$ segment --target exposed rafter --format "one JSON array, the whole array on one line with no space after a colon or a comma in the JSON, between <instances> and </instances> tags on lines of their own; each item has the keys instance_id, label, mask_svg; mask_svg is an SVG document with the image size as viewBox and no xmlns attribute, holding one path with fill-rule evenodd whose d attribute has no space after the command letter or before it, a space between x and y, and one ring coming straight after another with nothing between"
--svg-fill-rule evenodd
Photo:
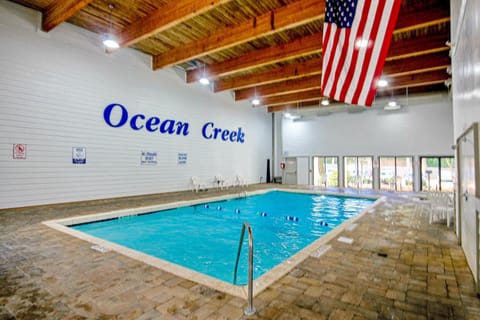
<instances>
[{"instance_id":1,"label":"exposed rafter","mask_svg":"<svg viewBox=\"0 0 480 320\"><path fill-rule=\"evenodd\" d=\"M393 78L389 84L388 88L379 88L378 91L386 91L394 89L410 87L423 86L445 82L444 81L450 77L445 70L434 70L434 71L405 75L398 77Z\"/></svg>"},{"instance_id":2,"label":"exposed rafter","mask_svg":"<svg viewBox=\"0 0 480 320\"><path fill-rule=\"evenodd\" d=\"M293 103L281 104L273 106L271 106L267 108L268 112L275 112L291 110L299 109L307 107L318 106L320 106L320 100L316 99L312 100L310 100L297 103Z\"/></svg>"},{"instance_id":3,"label":"exposed rafter","mask_svg":"<svg viewBox=\"0 0 480 320\"><path fill-rule=\"evenodd\" d=\"M186 71L186 83L196 82L205 73L213 85L214 93L233 89L235 100L250 99L256 94L270 110L294 106L315 105L319 103L322 66L322 32L325 0L270 0L266 1L244 0L193 0L163 1L137 0L132 2L114 1L115 11L113 22L116 36L122 47L132 46L153 58L151 66L155 69L173 65ZM377 96L385 95L389 92L401 91L408 87L410 92L446 91L443 82L449 77L445 72L450 63L447 42L450 38L450 7L447 0L403 0L383 71L390 85L387 90L377 89ZM11 0L43 12L42 28L47 31L66 21L87 29L92 32L103 34L107 23L106 2L87 0ZM198 68L198 60L202 61L202 68Z\"/></svg>"},{"instance_id":4,"label":"exposed rafter","mask_svg":"<svg viewBox=\"0 0 480 320\"><path fill-rule=\"evenodd\" d=\"M153 68L154 70L177 64L203 56L244 43L262 37L317 20L324 16L325 6L325 0L306 0L294 2L240 24L226 28L207 37L194 41L153 57Z\"/></svg>"},{"instance_id":5,"label":"exposed rafter","mask_svg":"<svg viewBox=\"0 0 480 320\"><path fill-rule=\"evenodd\" d=\"M397 21L395 29L394 34L397 34L409 31L416 30L448 22L450 21L450 15L448 6L444 6L438 7L432 7L427 10L421 11L412 11L412 12L400 15L399 19Z\"/></svg>"},{"instance_id":6,"label":"exposed rafter","mask_svg":"<svg viewBox=\"0 0 480 320\"><path fill-rule=\"evenodd\" d=\"M450 57L443 52L439 53L427 54L421 55L414 57L403 59L392 60L385 63L383 71L383 74L389 77L396 77L411 74L421 73L436 70L445 70L451 64Z\"/></svg>"},{"instance_id":7,"label":"exposed rafter","mask_svg":"<svg viewBox=\"0 0 480 320\"><path fill-rule=\"evenodd\" d=\"M255 92L258 97L266 97L279 95L297 92L307 91L313 89L320 89L321 76L317 75L318 76L312 76L306 77L299 79L289 80L279 83L270 84L258 87L238 90L235 93L235 101L250 99L254 96Z\"/></svg>"},{"instance_id":8,"label":"exposed rafter","mask_svg":"<svg viewBox=\"0 0 480 320\"><path fill-rule=\"evenodd\" d=\"M386 61L389 61L399 59L403 59L411 57L415 57L426 54L440 52L449 50L449 48L446 44L450 37L440 34L442 35L433 36L429 35L422 37L418 37L407 40L397 41L392 42L387 56Z\"/></svg>"},{"instance_id":9,"label":"exposed rafter","mask_svg":"<svg viewBox=\"0 0 480 320\"><path fill-rule=\"evenodd\" d=\"M322 43L321 34L317 34L310 36L301 38L297 41L293 41L287 44L270 47L245 54L229 60L208 66L208 75L209 79L217 79L229 75L251 69L299 57L321 52ZM390 48L387 60L407 58L413 56L445 51L450 48L444 43L449 39L442 35L435 37L419 37L409 40L393 41ZM197 81L202 75L203 70L199 69L195 69L187 71L186 82L191 83ZM403 22L404 28L412 28L417 25L418 21L410 21L410 24ZM412 47L416 48L421 47L422 49L412 53ZM219 90L216 85L218 91L224 90L221 86L220 82ZM253 73L250 77L256 77ZM231 83L235 80L230 80Z\"/></svg>"},{"instance_id":10,"label":"exposed rafter","mask_svg":"<svg viewBox=\"0 0 480 320\"><path fill-rule=\"evenodd\" d=\"M214 79L250 69L257 68L263 66L304 56L321 52L322 44L322 34L319 33L297 39L290 42L247 53L225 61L208 66L207 71L209 79ZM202 68L187 71L187 75L186 79L187 83L198 81L202 74Z\"/></svg>"},{"instance_id":11,"label":"exposed rafter","mask_svg":"<svg viewBox=\"0 0 480 320\"><path fill-rule=\"evenodd\" d=\"M254 86L258 86L288 80L314 75L321 74L322 62L322 58L313 58L306 61L292 64L260 72L223 79L215 81L214 91L218 92L226 90L232 90L245 88Z\"/></svg>"},{"instance_id":12,"label":"exposed rafter","mask_svg":"<svg viewBox=\"0 0 480 320\"><path fill-rule=\"evenodd\" d=\"M317 100L323 97L321 94L320 89L315 89L301 92L287 94L263 98L261 100L261 106L270 106L282 104L295 103L308 100Z\"/></svg>"},{"instance_id":13,"label":"exposed rafter","mask_svg":"<svg viewBox=\"0 0 480 320\"><path fill-rule=\"evenodd\" d=\"M68 19L78 11L88 4L94 0L55 0L49 4L43 12L42 19L42 30L46 32L51 30Z\"/></svg>"},{"instance_id":14,"label":"exposed rafter","mask_svg":"<svg viewBox=\"0 0 480 320\"><path fill-rule=\"evenodd\" d=\"M140 19L135 22L122 31L118 36L121 42L120 44L123 48L132 45L157 33L161 32L215 8L233 0L177 0L175 1L170 1L148 17Z\"/></svg>"},{"instance_id":15,"label":"exposed rafter","mask_svg":"<svg viewBox=\"0 0 480 320\"><path fill-rule=\"evenodd\" d=\"M384 74L386 78L397 77L410 74L423 73L436 70L445 70L450 63L450 58L443 53L436 53L430 54L428 49L425 55L404 59L394 59L386 63L384 69ZM309 76L305 78L299 77L295 80L278 82L268 85L258 86L241 89L236 91L235 100L249 99L253 97L255 90L258 97L271 96L294 92L305 91L312 89L316 89L320 88L320 77L315 77ZM283 74L275 71L277 69L287 69L284 67L263 72L266 79L270 73L270 79L277 79ZM321 59L317 58L308 61L314 61L318 68L313 74L321 74ZM252 83L257 76L255 73L247 76L243 76L243 79L251 79ZM308 64L305 61L304 66ZM294 66L288 66L290 69Z\"/></svg>"}]
</instances>

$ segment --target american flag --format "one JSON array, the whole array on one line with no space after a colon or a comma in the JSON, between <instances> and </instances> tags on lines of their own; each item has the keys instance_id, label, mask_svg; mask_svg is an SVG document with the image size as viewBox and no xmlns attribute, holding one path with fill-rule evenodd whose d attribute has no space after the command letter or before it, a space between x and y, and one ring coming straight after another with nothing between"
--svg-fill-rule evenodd
<instances>
[{"instance_id":1,"label":"american flag","mask_svg":"<svg viewBox=\"0 0 480 320\"><path fill-rule=\"evenodd\" d=\"M375 97L376 83L381 74L402 0L326 0L326 9L323 38L322 94L335 100L358 105L371 106Z\"/></svg>"}]
</instances>

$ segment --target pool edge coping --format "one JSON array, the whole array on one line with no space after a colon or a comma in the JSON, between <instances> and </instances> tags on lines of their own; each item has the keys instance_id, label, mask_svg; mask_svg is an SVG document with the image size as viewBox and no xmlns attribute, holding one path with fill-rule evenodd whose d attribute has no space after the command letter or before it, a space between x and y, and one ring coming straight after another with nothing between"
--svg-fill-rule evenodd
<instances>
[{"instance_id":1,"label":"pool edge coping","mask_svg":"<svg viewBox=\"0 0 480 320\"><path fill-rule=\"evenodd\" d=\"M207 202L227 200L238 198L238 193L191 200L179 201L155 205L134 208L122 209L65 218L42 221L43 225L92 244L104 247L108 251L112 250L120 254L183 278L231 295L241 298L247 299L247 285L243 286L234 285L204 274L170 262L87 234L68 227L70 225L99 221L99 217L103 220L169 209L185 206L195 205ZM258 195L273 191L280 191L309 194L328 195L346 197L368 198L376 201L364 209L358 214L327 233L258 278L254 281L253 296L257 295L286 275L304 260L336 237L381 202L386 196L375 196L371 195L331 193L320 190L305 190L281 188L273 188L241 193L247 196Z\"/></svg>"}]
</instances>

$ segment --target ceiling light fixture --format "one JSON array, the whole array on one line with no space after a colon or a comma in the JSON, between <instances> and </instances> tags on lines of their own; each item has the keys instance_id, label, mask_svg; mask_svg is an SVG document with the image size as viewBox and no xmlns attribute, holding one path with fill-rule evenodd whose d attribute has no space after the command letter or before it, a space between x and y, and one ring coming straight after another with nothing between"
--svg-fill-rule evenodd
<instances>
[{"instance_id":1,"label":"ceiling light fixture","mask_svg":"<svg viewBox=\"0 0 480 320\"><path fill-rule=\"evenodd\" d=\"M284 114L285 118L292 120L297 120L301 118L301 116L299 115L295 115L288 112L287 112Z\"/></svg>"},{"instance_id":2,"label":"ceiling light fixture","mask_svg":"<svg viewBox=\"0 0 480 320\"><path fill-rule=\"evenodd\" d=\"M252 103L255 107L256 106L260 105L260 100L258 98L254 98L253 100L252 98Z\"/></svg>"},{"instance_id":3,"label":"ceiling light fixture","mask_svg":"<svg viewBox=\"0 0 480 320\"><path fill-rule=\"evenodd\" d=\"M401 106L397 102L392 100L391 102L390 100L384 108L384 110L390 111L392 110L396 110L400 109Z\"/></svg>"},{"instance_id":4,"label":"ceiling light fixture","mask_svg":"<svg viewBox=\"0 0 480 320\"><path fill-rule=\"evenodd\" d=\"M253 106L257 106L260 105L261 101L260 100L257 96L256 90L256 86L254 89L254 97L251 101L251 102Z\"/></svg>"},{"instance_id":5,"label":"ceiling light fixture","mask_svg":"<svg viewBox=\"0 0 480 320\"><path fill-rule=\"evenodd\" d=\"M205 86L210 84L210 82L208 78L206 76L206 65L204 62L203 67L203 72L202 76L199 80L199 81L202 85L206 85Z\"/></svg>"},{"instance_id":6,"label":"ceiling light fixture","mask_svg":"<svg viewBox=\"0 0 480 320\"><path fill-rule=\"evenodd\" d=\"M112 34L112 12L114 8L114 6L113 4L109 4L108 6L110 10L109 23L109 33L104 36L103 42L104 46L109 49L117 49L120 47L118 42L114 36Z\"/></svg>"},{"instance_id":7,"label":"ceiling light fixture","mask_svg":"<svg viewBox=\"0 0 480 320\"><path fill-rule=\"evenodd\" d=\"M377 87L387 87L388 85L388 81L384 79L379 79L377 82Z\"/></svg>"},{"instance_id":8,"label":"ceiling light fixture","mask_svg":"<svg viewBox=\"0 0 480 320\"><path fill-rule=\"evenodd\" d=\"M324 106L328 106L330 103L328 99L329 98L323 98L321 101L321 105Z\"/></svg>"},{"instance_id":9,"label":"ceiling light fixture","mask_svg":"<svg viewBox=\"0 0 480 320\"><path fill-rule=\"evenodd\" d=\"M391 97L391 98L389 102L384 106L384 110L389 111L397 110L401 108L401 106L394 98L393 94L393 90L392 88ZM407 95L408 97L408 92ZM408 91L408 88L407 89Z\"/></svg>"}]
</instances>

